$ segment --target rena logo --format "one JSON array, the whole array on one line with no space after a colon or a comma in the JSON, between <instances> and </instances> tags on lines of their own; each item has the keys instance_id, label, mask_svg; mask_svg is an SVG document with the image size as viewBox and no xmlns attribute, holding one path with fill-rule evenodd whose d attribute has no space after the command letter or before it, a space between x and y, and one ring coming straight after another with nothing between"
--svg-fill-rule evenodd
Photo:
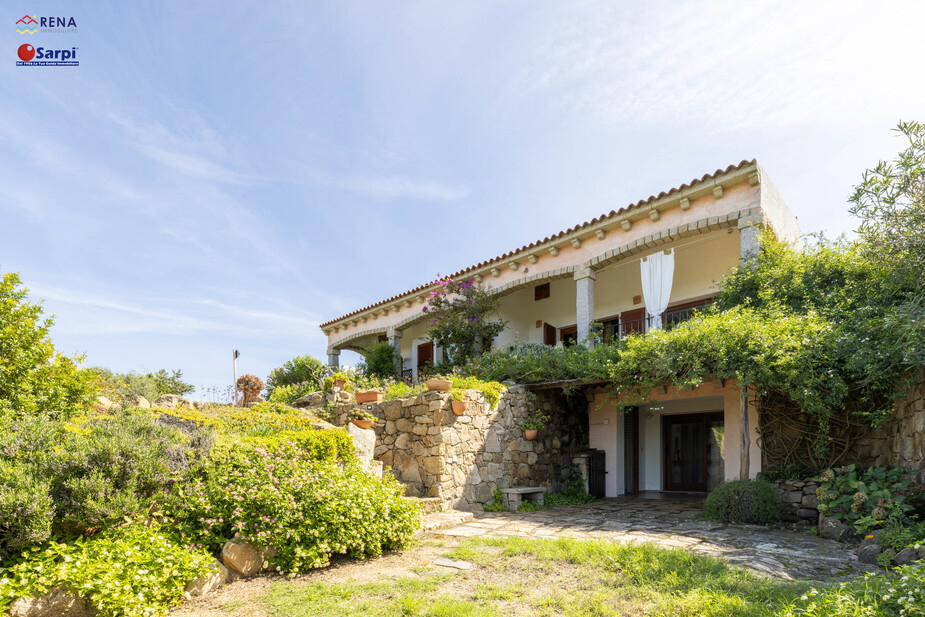
<instances>
[{"instance_id":1,"label":"rena logo","mask_svg":"<svg viewBox=\"0 0 925 617\"><path fill-rule=\"evenodd\" d=\"M26 15L20 19L16 21L17 29L18 34L34 34L38 32L38 28L32 29L27 28L31 25L35 25L37 26L39 22L35 20L35 16ZM19 26L22 26L22 29L19 29Z\"/></svg>"},{"instance_id":2,"label":"rena logo","mask_svg":"<svg viewBox=\"0 0 925 617\"><path fill-rule=\"evenodd\" d=\"M34 47L28 44L22 44L18 49L18 56L22 61L27 62L31 61L35 56L36 52Z\"/></svg>"},{"instance_id":3,"label":"rena logo","mask_svg":"<svg viewBox=\"0 0 925 617\"><path fill-rule=\"evenodd\" d=\"M49 49L41 47L36 48L29 44L22 44L18 49L18 66L79 66L76 56L77 50L77 46L70 49Z\"/></svg>"},{"instance_id":4,"label":"rena logo","mask_svg":"<svg viewBox=\"0 0 925 617\"><path fill-rule=\"evenodd\" d=\"M34 34L39 32L39 27L44 33L65 32L76 32L77 26L76 21L74 17L42 17L25 15L20 19L16 21L18 34ZM34 29L29 29L29 26L34 26ZM18 29L20 25L24 29Z\"/></svg>"}]
</instances>

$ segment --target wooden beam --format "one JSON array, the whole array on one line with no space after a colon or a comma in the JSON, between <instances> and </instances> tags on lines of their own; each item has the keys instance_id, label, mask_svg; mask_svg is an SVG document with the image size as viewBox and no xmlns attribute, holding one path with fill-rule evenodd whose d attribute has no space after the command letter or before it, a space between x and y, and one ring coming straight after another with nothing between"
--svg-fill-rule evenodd
<instances>
[{"instance_id":1,"label":"wooden beam","mask_svg":"<svg viewBox=\"0 0 925 617\"><path fill-rule=\"evenodd\" d=\"M743 388L740 393L740 421L741 439L740 462L740 480L748 480L750 469L750 437L747 390Z\"/></svg>"}]
</instances>

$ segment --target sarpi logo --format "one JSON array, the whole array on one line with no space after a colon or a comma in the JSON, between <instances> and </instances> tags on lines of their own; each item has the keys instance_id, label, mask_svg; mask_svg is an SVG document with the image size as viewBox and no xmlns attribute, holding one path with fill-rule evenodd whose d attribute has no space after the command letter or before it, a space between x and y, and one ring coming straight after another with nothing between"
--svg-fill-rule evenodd
<instances>
[{"instance_id":1,"label":"sarpi logo","mask_svg":"<svg viewBox=\"0 0 925 617\"><path fill-rule=\"evenodd\" d=\"M25 15L24 17L16 21L18 34L35 34L40 31L46 33L77 32L77 26L74 16L68 17L42 17ZM22 25L22 29L18 28Z\"/></svg>"},{"instance_id":2,"label":"sarpi logo","mask_svg":"<svg viewBox=\"0 0 925 617\"><path fill-rule=\"evenodd\" d=\"M34 34L38 32L38 28L32 29L33 30L28 29L30 25L34 25L38 26L39 22L36 20L36 16L25 15L24 17L16 21L16 25L19 26L21 25L23 29L19 29L17 26L17 32L20 34Z\"/></svg>"},{"instance_id":3,"label":"sarpi logo","mask_svg":"<svg viewBox=\"0 0 925 617\"><path fill-rule=\"evenodd\" d=\"M77 48L73 47L69 49L49 49L42 47L36 48L29 44L21 44L18 49L17 54L19 58L17 62L17 66L79 66L76 56Z\"/></svg>"}]
</instances>

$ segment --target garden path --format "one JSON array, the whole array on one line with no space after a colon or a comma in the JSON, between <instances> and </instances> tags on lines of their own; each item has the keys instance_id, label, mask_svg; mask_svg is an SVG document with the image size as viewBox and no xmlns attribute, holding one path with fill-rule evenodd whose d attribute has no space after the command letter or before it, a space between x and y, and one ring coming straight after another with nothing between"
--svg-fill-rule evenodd
<instances>
[{"instance_id":1,"label":"garden path","mask_svg":"<svg viewBox=\"0 0 925 617\"><path fill-rule=\"evenodd\" d=\"M514 536L536 538L601 538L619 542L647 542L669 548L681 548L721 558L730 563L781 579L801 579L828 580L845 577L871 568L860 563L848 545L814 536L808 529L800 531L780 526L726 525L695 519L702 511L700 500L684 496L662 496L604 498L581 506L563 506L535 512L476 513L471 520L434 529L431 533L446 536ZM437 521L441 516L452 522L453 512L428 516Z\"/></svg>"}]
</instances>

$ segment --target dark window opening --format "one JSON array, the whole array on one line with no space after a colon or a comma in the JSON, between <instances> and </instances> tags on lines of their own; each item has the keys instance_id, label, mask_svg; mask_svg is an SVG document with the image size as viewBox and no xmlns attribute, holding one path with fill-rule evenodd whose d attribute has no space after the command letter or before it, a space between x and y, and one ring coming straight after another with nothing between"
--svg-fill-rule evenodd
<instances>
[{"instance_id":1,"label":"dark window opening","mask_svg":"<svg viewBox=\"0 0 925 617\"><path fill-rule=\"evenodd\" d=\"M564 347L568 348L578 343L577 325L560 329L560 339Z\"/></svg>"},{"instance_id":2,"label":"dark window opening","mask_svg":"<svg viewBox=\"0 0 925 617\"><path fill-rule=\"evenodd\" d=\"M545 299L550 297L550 283L545 283L538 285L534 288L534 297L535 301Z\"/></svg>"}]
</instances>

